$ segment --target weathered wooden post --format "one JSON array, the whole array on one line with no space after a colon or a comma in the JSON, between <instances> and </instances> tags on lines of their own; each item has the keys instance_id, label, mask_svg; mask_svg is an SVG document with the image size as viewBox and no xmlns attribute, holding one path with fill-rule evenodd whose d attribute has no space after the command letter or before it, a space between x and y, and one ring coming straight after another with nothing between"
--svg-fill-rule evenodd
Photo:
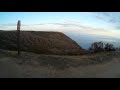
<instances>
[{"instance_id":1,"label":"weathered wooden post","mask_svg":"<svg viewBox=\"0 0 120 90\"><path fill-rule=\"evenodd\" d=\"M21 23L20 20L18 20L17 25L17 45L18 53L18 57L20 54L20 27Z\"/></svg>"}]
</instances>

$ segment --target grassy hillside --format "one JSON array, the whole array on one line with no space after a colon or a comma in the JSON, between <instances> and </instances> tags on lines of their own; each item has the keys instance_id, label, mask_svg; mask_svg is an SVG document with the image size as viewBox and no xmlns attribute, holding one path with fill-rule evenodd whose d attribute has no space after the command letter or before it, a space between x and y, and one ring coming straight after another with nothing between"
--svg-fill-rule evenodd
<instances>
[{"instance_id":1,"label":"grassy hillside","mask_svg":"<svg viewBox=\"0 0 120 90\"><path fill-rule=\"evenodd\" d=\"M51 32L35 31L21 31L21 37L20 35L21 41L20 40L21 44L21 50L24 51L37 53L44 54L50 54L67 55L78 55L83 53L83 49L74 41L64 34L60 32ZM0 48L2 49L17 50L17 44L16 46L17 38L16 39L17 32L15 31L0 31Z\"/></svg>"}]
</instances>

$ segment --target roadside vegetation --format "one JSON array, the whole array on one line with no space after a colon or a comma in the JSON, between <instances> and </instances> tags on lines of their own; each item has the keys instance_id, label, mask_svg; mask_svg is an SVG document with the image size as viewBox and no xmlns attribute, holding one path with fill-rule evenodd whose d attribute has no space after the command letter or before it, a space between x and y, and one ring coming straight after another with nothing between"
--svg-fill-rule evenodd
<instances>
[{"instance_id":1,"label":"roadside vegetation","mask_svg":"<svg viewBox=\"0 0 120 90\"><path fill-rule=\"evenodd\" d=\"M119 48L115 48L113 44L107 43L105 43L101 41L100 42L96 42L92 43L88 50L88 53L93 53L106 52L115 51L119 50Z\"/></svg>"}]
</instances>

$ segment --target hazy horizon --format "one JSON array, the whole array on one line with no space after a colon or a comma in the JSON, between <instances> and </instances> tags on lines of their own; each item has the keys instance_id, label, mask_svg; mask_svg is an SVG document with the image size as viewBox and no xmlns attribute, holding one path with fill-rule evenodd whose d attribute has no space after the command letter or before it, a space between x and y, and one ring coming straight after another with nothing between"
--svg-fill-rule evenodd
<instances>
[{"instance_id":1,"label":"hazy horizon","mask_svg":"<svg viewBox=\"0 0 120 90\"><path fill-rule=\"evenodd\" d=\"M68 36L74 40L80 45L84 48L88 48L91 42L97 41L101 41L113 43L115 46L119 46L120 44L120 22L120 13L118 12L0 12L0 30L16 30L17 21L20 20L21 20L21 30L26 30L26 31L30 30L37 31L57 31L65 33Z\"/></svg>"}]
</instances>

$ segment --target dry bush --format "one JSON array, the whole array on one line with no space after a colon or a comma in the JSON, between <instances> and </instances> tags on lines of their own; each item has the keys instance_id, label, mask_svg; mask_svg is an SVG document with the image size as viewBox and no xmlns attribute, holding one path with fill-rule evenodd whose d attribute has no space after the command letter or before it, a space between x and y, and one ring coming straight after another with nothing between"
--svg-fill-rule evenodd
<instances>
[{"instance_id":1,"label":"dry bush","mask_svg":"<svg viewBox=\"0 0 120 90\"><path fill-rule=\"evenodd\" d=\"M96 42L92 43L89 49L89 52L94 53L106 51L115 51L115 49L113 45L113 44L106 43L106 45L104 42L100 41L101 42Z\"/></svg>"},{"instance_id":2,"label":"dry bush","mask_svg":"<svg viewBox=\"0 0 120 90\"><path fill-rule=\"evenodd\" d=\"M105 51L115 51L115 49L113 45L108 43L106 44L105 45L105 49L104 47Z\"/></svg>"},{"instance_id":3,"label":"dry bush","mask_svg":"<svg viewBox=\"0 0 120 90\"><path fill-rule=\"evenodd\" d=\"M102 42L94 42L93 44L92 42L90 49L89 47L89 51L94 52L95 53L104 51L104 43Z\"/></svg>"}]
</instances>

